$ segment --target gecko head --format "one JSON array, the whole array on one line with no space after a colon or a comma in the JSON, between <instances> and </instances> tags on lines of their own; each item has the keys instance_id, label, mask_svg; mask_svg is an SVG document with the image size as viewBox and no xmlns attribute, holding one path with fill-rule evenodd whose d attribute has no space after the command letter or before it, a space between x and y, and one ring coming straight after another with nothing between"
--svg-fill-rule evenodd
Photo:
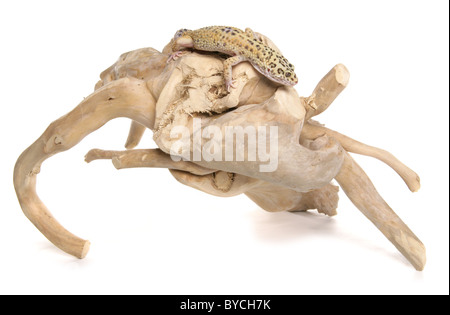
<instances>
[{"instance_id":1,"label":"gecko head","mask_svg":"<svg viewBox=\"0 0 450 315\"><path fill-rule=\"evenodd\" d=\"M185 29L181 29L177 31L174 36L174 40L175 40L183 36L184 35L186 35L184 34L188 32L191 30Z\"/></svg>"},{"instance_id":2,"label":"gecko head","mask_svg":"<svg viewBox=\"0 0 450 315\"><path fill-rule=\"evenodd\" d=\"M286 58L279 54L273 54L266 60L264 69L264 73L267 77L276 82L284 85L293 86L298 83L298 79L295 73L295 68Z\"/></svg>"}]
</instances>

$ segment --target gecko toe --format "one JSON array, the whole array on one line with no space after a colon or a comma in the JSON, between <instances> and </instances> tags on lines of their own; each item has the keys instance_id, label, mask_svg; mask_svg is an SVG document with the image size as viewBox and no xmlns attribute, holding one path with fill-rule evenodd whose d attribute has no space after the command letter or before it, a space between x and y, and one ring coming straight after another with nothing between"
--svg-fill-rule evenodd
<instances>
[{"instance_id":1,"label":"gecko toe","mask_svg":"<svg viewBox=\"0 0 450 315\"><path fill-rule=\"evenodd\" d=\"M167 61L167 63L171 62L173 59L173 61L177 60L177 59L185 54L185 51L177 51L171 54L170 55Z\"/></svg>"},{"instance_id":2,"label":"gecko toe","mask_svg":"<svg viewBox=\"0 0 450 315\"><path fill-rule=\"evenodd\" d=\"M231 92L231 88L235 89L237 86L236 87L237 81L238 80L231 80L226 82L226 87L228 92Z\"/></svg>"}]
</instances>

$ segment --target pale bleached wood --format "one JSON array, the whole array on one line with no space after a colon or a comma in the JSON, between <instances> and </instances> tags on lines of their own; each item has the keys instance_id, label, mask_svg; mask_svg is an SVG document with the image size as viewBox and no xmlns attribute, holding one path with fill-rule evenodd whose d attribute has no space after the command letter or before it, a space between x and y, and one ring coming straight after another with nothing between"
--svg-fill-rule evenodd
<instances>
[{"instance_id":1,"label":"pale bleached wood","mask_svg":"<svg viewBox=\"0 0 450 315\"><path fill-rule=\"evenodd\" d=\"M143 135L147 128L143 125L135 121L132 121L131 124L129 134L125 144L125 148L128 149L132 149L136 147L139 143Z\"/></svg>"},{"instance_id":2,"label":"pale bleached wood","mask_svg":"<svg viewBox=\"0 0 450 315\"><path fill-rule=\"evenodd\" d=\"M272 212L289 211L305 211L311 209L316 209L320 212L330 216L337 215L336 211L338 198L337 194L338 190L336 186L329 184L321 188L304 193L281 186L239 174L207 169L188 161L173 161L169 155L158 149L147 149L119 151L92 149L85 156L86 162L103 159L111 160L114 166L118 169L146 167L161 168L168 168L173 176L181 183L209 194L222 197L229 197L244 193L264 210Z\"/></svg>"},{"instance_id":3,"label":"pale bleached wood","mask_svg":"<svg viewBox=\"0 0 450 315\"><path fill-rule=\"evenodd\" d=\"M152 126L154 121L154 109L155 101L143 81L132 78L124 78L110 83L101 88L85 99L71 112L50 124L46 131L27 149L21 154L16 163L14 171L14 185L22 210L27 217L51 242L64 251L79 258L85 257L89 248L89 242L74 235L65 229L51 214L36 194L36 177L40 170L40 165L48 158L57 153L70 149L90 133L98 129L108 121L117 117L127 117L139 121L142 125Z\"/></svg>"},{"instance_id":4,"label":"pale bleached wood","mask_svg":"<svg viewBox=\"0 0 450 315\"><path fill-rule=\"evenodd\" d=\"M338 64L330 70L319 82L310 97L302 98L307 112L305 118L307 120L321 113L327 109L335 99L345 88L348 84L350 75L346 67L342 64Z\"/></svg>"},{"instance_id":5,"label":"pale bleached wood","mask_svg":"<svg viewBox=\"0 0 450 315\"><path fill-rule=\"evenodd\" d=\"M264 126L268 131L271 126L277 128L277 160L273 170L268 172L261 171L261 166L269 164L256 156L254 161L247 159L238 162L232 161L217 160L207 161L201 155L199 160L192 160L192 162L205 167L243 175L286 187L301 192L305 192L322 187L331 181L339 170L342 163L342 147L331 138L325 136L320 139L321 145L317 145L314 149L301 145L299 140L304 114L300 100L294 89L286 87L280 87L268 100L260 104L254 105L242 106L232 111L213 116L202 116L202 129L212 126L224 131L226 127L238 126L244 128L251 128L255 131L257 127ZM184 125L190 127L195 116L189 115L184 109L173 113L169 124L160 128L158 133L154 135L154 139L160 149L169 154L171 147L177 140L169 136L173 126ZM166 96L162 93L158 102L161 106L168 107L162 99ZM222 152L228 151L224 139L222 139ZM193 136L190 140L190 149L194 148ZM204 140L198 150L203 150L206 142ZM244 156L248 156L248 147L244 147ZM181 108L185 107L183 101L176 104ZM189 69L197 69L200 65L194 67L191 62ZM194 102L190 97L185 100L189 104ZM196 98L199 103L204 103L204 100ZM193 90L192 83L188 89ZM201 84L209 84L203 80ZM171 100L173 93L168 95ZM270 143L265 146L269 149ZM197 59L202 61L202 56ZM224 138L225 131L221 134ZM189 95L194 95L190 91Z\"/></svg>"},{"instance_id":6,"label":"pale bleached wood","mask_svg":"<svg viewBox=\"0 0 450 315\"><path fill-rule=\"evenodd\" d=\"M398 173L408 187L413 192L417 192L420 187L420 177L412 170L400 161L393 155L387 151L362 143L328 128L312 123L306 123L303 127L302 132L302 136L307 138L314 139L325 134L338 140L339 142L347 152L373 157L385 163Z\"/></svg>"},{"instance_id":7,"label":"pale bleached wood","mask_svg":"<svg viewBox=\"0 0 450 315\"><path fill-rule=\"evenodd\" d=\"M237 88L226 94L222 76L223 59L216 55L189 53L174 62L166 63L168 57L166 49L162 54L150 47L123 54L116 63L103 72L93 94L84 100L71 112L51 124L40 138L21 154L17 162L14 173L14 184L21 207L25 214L48 239L61 249L82 259L89 249L89 242L70 233L56 221L36 194L36 176L43 161L55 154L71 148L88 134L115 117L127 117L133 120L126 146L131 149L136 146L147 128L152 130L159 149L120 151L90 150L85 160L111 159L116 168L143 167L166 167L179 182L213 195L227 197L244 193L266 211L299 211L315 209L328 215L335 215L338 200L337 187L329 183L334 177L358 209L362 211L419 271L425 265L425 247L378 194L366 174L351 158L346 151L363 154L377 158L386 163L399 173L413 192L419 188L418 176L388 152L364 144L312 122L310 118L326 110L348 84L349 74L345 66L338 64L325 75L308 98L299 97L293 88L277 86L259 74L246 62L233 68ZM192 129L193 118L202 118L202 127L215 126L223 129L227 126L274 126L278 128L278 167L272 172L260 172L260 161L227 162L198 160L175 162L170 158L170 147L174 140L169 135L174 126L185 126Z\"/></svg>"},{"instance_id":8,"label":"pale bleached wood","mask_svg":"<svg viewBox=\"0 0 450 315\"><path fill-rule=\"evenodd\" d=\"M337 181L352 202L391 242L418 271L423 270L426 262L426 253L424 245L401 219L394 212L378 193L369 178L359 165L346 153L344 163L340 171L336 177Z\"/></svg>"},{"instance_id":9,"label":"pale bleached wood","mask_svg":"<svg viewBox=\"0 0 450 315\"><path fill-rule=\"evenodd\" d=\"M195 175L204 175L214 173L215 171L195 164L191 162L182 160L178 161L174 161L170 156L159 149L145 149L121 151L104 150L96 149L92 149L85 155L85 161L89 163L95 160L104 159L108 159L112 160L114 166L119 169L142 167L164 168L180 170L181 171L185 171Z\"/></svg>"}]
</instances>

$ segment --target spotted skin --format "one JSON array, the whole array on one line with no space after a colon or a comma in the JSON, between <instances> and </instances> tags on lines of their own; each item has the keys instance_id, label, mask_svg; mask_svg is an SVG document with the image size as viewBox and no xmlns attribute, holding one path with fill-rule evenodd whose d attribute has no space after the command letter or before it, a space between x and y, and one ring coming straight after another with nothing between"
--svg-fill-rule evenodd
<instances>
[{"instance_id":1,"label":"spotted skin","mask_svg":"<svg viewBox=\"0 0 450 315\"><path fill-rule=\"evenodd\" d=\"M178 57L183 54L183 50L190 48L198 50L220 52L232 56L224 61L224 78L228 91L235 86L235 80L232 79L232 67L237 64L244 61L250 62L255 69L271 80L280 84L292 86L298 83L297 77L294 71L294 66L283 56L278 52L265 44L248 28L245 32L237 28L225 26L212 26L202 28L194 31L185 29L178 30L175 34L172 48L173 54L169 57L169 61Z\"/></svg>"}]
</instances>

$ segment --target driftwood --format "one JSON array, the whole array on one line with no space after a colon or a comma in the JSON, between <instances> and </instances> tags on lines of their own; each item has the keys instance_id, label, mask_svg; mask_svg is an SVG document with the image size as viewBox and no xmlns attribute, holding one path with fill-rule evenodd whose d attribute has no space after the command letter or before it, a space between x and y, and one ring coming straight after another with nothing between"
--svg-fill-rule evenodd
<instances>
[{"instance_id":1,"label":"driftwood","mask_svg":"<svg viewBox=\"0 0 450 315\"><path fill-rule=\"evenodd\" d=\"M43 161L55 154L70 149L90 133L116 117L129 117L132 121L125 151L90 150L85 157L87 162L100 159L109 159L117 169L136 167L151 167L168 168L179 182L207 193L218 196L232 196L244 193L266 211L302 211L313 209L330 216L335 215L338 201L338 187L331 184L332 179L336 180L353 203L397 248L417 270L422 270L425 264L425 247L379 195L368 177L347 152L375 157L387 164L401 176L411 191L419 190L419 177L387 151L366 145L325 127L310 119L325 110L348 84L349 74L345 66L338 64L320 81L310 97L299 97L294 88L276 85L258 73L246 62L232 68L237 87L228 94L223 81L222 56L212 53L207 54L189 53L167 64L170 43L162 53L149 47L123 54L116 63L102 73L94 92L69 113L50 124L43 134L19 157L14 170L14 184L22 210L30 220L51 242L64 251L79 258L84 258L89 249L89 242L72 234L57 222L36 194L36 177ZM225 136L230 127L238 127L245 131L246 139L243 146L227 143ZM146 129L151 129L159 149L134 150ZM182 133L173 132L180 128L189 131L189 136L182 141ZM257 142L251 142L253 130L258 135ZM268 44L273 45L268 39L262 37Z\"/></svg>"}]
</instances>

